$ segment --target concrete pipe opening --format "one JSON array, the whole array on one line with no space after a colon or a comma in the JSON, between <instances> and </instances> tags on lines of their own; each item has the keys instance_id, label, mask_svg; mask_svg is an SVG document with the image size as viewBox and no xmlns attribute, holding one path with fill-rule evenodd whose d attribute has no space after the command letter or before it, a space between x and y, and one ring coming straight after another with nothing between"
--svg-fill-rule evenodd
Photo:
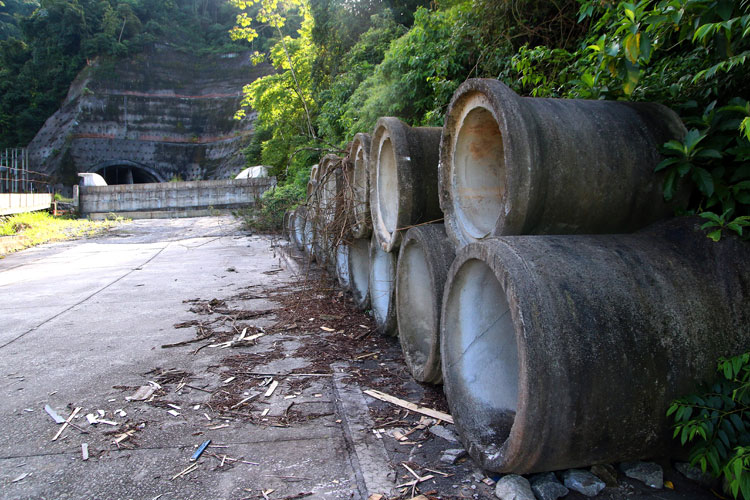
<instances>
[{"instance_id":1,"label":"concrete pipe opening","mask_svg":"<svg viewBox=\"0 0 750 500\"><path fill-rule=\"evenodd\" d=\"M396 325L397 321L395 307L395 288L396 254L384 251L373 236L370 246L370 264L369 287L370 301L375 321L379 331L387 335L393 335L397 333Z\"/></svg>"},{"instance_id":2,"label":"concrete pipe opening","mask_svg":"<svg viewBox=\"0 0 750 500\"><path fill-rule=\"evenodd\" d=\"M352 233L355 238L368 238L372 230L369 201L370 193L369 168L368 164L371 141L369 134L359 133L355 135L351 148L350 155L353 165L352 181L353 199L353 222Z\"/></svg>"},{"instance_id":3,"label":"concrete pipe opening","mask_svg":"<svg viewBox=\"0 0 750 500\"><path fill-rule=\"evenodd\" d=\"M348 257L349 267L349 273L352 296L355 304L360 310L364 310L370 307L369 285L370 263L370 239L356 239L350 244Z\"/></svg>"},{"instance_id":4,"label":"concrete pipe opening","mask_svg":"<svg viewBox=\"0 0 750 500\"><path fill-rule=\"evenodd\" d=\"M675 399L692 392L715 377L717 358L745 353L750 332L750 246L736 237L715 243L706 237L698 218L682 218L659 223L635 234L501 237L467 245L460 249L448 273L442 311L441 350L445 393L461 439L471 455L486 470L524 474L663 456L674 444L666 412Z\"/></svg>"},{"instance_id":5,"label":"concrete pipe opening","mask_svg":"<svg viewBox=\"0 0 750 500\"><path fill-rule=\"evenodd\" d=\"M304 227L302 232L303 236L304 248L306 252L309 256L314 258L314 242L315 238L314 227L314 223L312 217L310 217L310 212L309 208L307 212L308 216L304 219Z\"/></svg>"},{"instance_id":6,"label":"concrete pipe opening","mask_svg":"<svg viewBox=\"0 0 750 500\"><path fill-rule=\"evenodd\" d=\"M299 207L295 212L295 216L293 220L294 234L294 242L299 250L305 250L305 229L307 213L306 207Z\"/></svg>"},{"instance_id":7,"label":"concrete pipe opening","mask_svg":"<svg viewBox=\"0 0 750 500\"><path fill-rule=\"evenodd\" d=\"M288 217L285 222L285 234L291 245L295 245L296 243L295 228L296 210L288 212Z\"/></svg>"},{"instance_id":8,"label":"concrete pipe opening","mask_svg":"<svg viewBox=\"0 0 750 500\"><path fill-rule=\"evenodd\" d=\"M397 227L399 204L397 166L394 149L390 137L384 137L379 147L378 161L376 179L376 194L378 198L380 213L384 226L388 233L394 233Z\"/></svg>"},{"instance_id":9,"label":"concrete pipe opening","mask_svg":"<svg viewBox=\"0 0 750 500\"><path fill-rule=\"evenodd\" d=\"M398 248L405 228L413 225L435 221L442 218L438 193L437 175L441 129L436 127L411 127L394 117L381 117L377 122L372 136L371 153L369 161L370 196L370 210L372 230L383 249L390 252Z\"/></svg>"},{"instance_id":10,"label":"concrete pipe opening","mask_svg":"<svg viewBox=\"0 0 750 500\"><path fill-rule=\"evenodd\" d=\"M336 273L340 286L347 291L351 288L351 282L349 272L349 253L350 245L342 242L336 247Z\"/></svg>"},{"instance_id":11,"label":"concrete pipe opening","mask_svg":"<svg viewBox=\"0 0 750 500\"><path fill-rule=\"evenodd\" d=\"M685 206L689 192L683 188L668 204L663 198L664 173L654 171L661 160L660 147L667 141L684 137L686 130L676 113L657 103L520 97L500 81L488 79L469 79L456 90L446 113L440 147L439 195L448 234L458 247L493 236L531 234L607 234L633 232L657 221L673 216L675 209Z\"/></svg>"},{"instance_id":12,"label":"concrete pipe opening","mask_svg":"<svg viewBox=\"0 0 750 500\"><path fill-rule=\"evenodd\" d=\"M440 356L440 321L444 286L447 273L455 255L452 243L449 241L441 224L413 227L405 234L399 254L396 277L396 304L399 338L406 363L414 378L420 382L437 383L442 382L442 376Z\"/></svg>"},{"instance_id":13,"label":"concrete pipe opening","mask_svg":"<svg viewBox=\"0 0 750 500\"><path fill-rule=\"evenodd\" d=\"M505 161L503 139L498 123L490 110L483 106L485 100L480 96L476 96L473 103L465 108L471 110L459 119L459 123L453 160L454 170L454 204L455 216L465 232L473 239L482 239L494 231L502 206L502 201L505 189Z\"/></svg>"},{"instance_id":14,"label":"concrete pipe opening","mask_svg":"<svg viewBox=\"0 0 750 500\"><path fill-rule=\"evenodd\" d=\"M519 362L515 331L505 291L492 270L481 260L469 260L456 272L450 291L445 297L442 353L445 375L450 379L452 396L458 411L465 439L486 449L504 442L509 436L517 409L519 378Z\"/></svg>"}]
</instances>

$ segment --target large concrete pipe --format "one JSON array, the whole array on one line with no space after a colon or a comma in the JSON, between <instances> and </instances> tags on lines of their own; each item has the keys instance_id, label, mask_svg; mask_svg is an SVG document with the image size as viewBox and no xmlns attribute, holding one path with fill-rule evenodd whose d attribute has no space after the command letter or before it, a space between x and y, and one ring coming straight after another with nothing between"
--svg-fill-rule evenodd
<instances>
[{"instance_id":1,"label":"large concrete pipe","mask_svg":"<svg viewBox=\"0 0 750 500\"><path fill-rule=\"evenodd\" d=\"M369 281L370 269L370 239L356 239L350 243L348 257L350 286L354 303L360 310L364 310L370 307Z\"/></svg>"},{"instance_id":2,"label":"large concrete pipe","mask_svg":"<svg viewBox=\"0 0 750 500\"><path fill-rule=\"evenodd\" d=\"M673 214L674 208L687 200L682 193L673 205L663 201L662 187L663 176L653 173L661 158L658 148L669 140L684 137L685 128L675 113L660 104L568 99L522 98L498 80L472 79L463 83L454 94L446 115L440 149L440 201L448 234L459 246L494 235L600 233L631 232Z\"/></svg>"},{"instance_id":3,"label":"large concrete pipe","mask_svg":"<svg viewBox=\"0 0 750 500\"><path fill-rule=\"evenodd\" d=\"M343 170L341 167L342 159L338 157L334 159L327 155L323 164L327 170L323 173L320 181L317 200L318 213L315 219L314 234L314 251L316 255L316 260L330 271L335 273L336 257L336 246L348 236L347 218L345 208L345 179Z\"/></svg>"},{"instance_id":4,"label":"large concrete pipe","mask_svg":"<svg viewBox=\"0 0 750 500\"><path fill-rule=\"evenodd\" d=\"M336 249L336 274L339 284L343 290L348 291L351 289L351 283L349 267L349 253L350 245L345 242L340 242Z\"/></svg>"},{"instance_id":5,"label":"large concrete pipe","mask_svg":"<svg viewBox=\"0 0 750 500\"><path fill-rule=\"evenodd\" d=\"M310 176L310 180L313 180L317 182L319 179L319 164L316 164L311 167Z\"/></svg>"},{"instance_id":6,"label":"large concrete pipe","mask_svg":"<svg viewBox=\"0 0 750 500\"><path fill-rule=\"evenodd\" d=\"M371 239L369 253L370 259L369 290L371 307L378 331L387 335L397 335L397 321L395 301L395 275L397 263L397 253L383 251L374 234Z\"/></svg>"},{"instance_id":7,"label":"large concrete pipe","mask_svg":"<svg viewBox=\"0 0 750 500\"><path fill-rule=\"evenodd\" d=\"M296 239L295 232L295 228L296 210L292 210L288 212L288 217L285 222L285 229L284 234L292 245L294 245Z\"/></svg>"},{"instance_id":8,"label":"large concrete pipe","mask_svg":"<svg viewBox=\"0 0 750 500\"><path fill-rule=\"evenodd\" d=\"M416 224L442 220L443 215L440 209L438 194L437 170L441 129L436 127L411 127L394 117L384 117L377 121L372 137L370 156L370 204L373 232L384 250L390 252L399 247L403 229Z\"/></svg>"},{"instance_id":9,"label":"large concrete pipe","mask_svg":"<svg viewBox=\"0 0 750 500\"><path fill-rule=\"evenodd\" d=\"M462 247L448 273L442 313L441 342L444 388L459 433L468 451L483 467L492 471L526 473L637 459L665 453L672 434L665 413L672 400L695 391L701 383L714 377L717 358L747 352L750 340L750 244L729 236L716 243L708 239L695 218L682 218L660 223L633 235L525 236L496 238Z\"/></svg>"},{"instance_id":10,"label":"large concrete pipe","mask_svg":"<svg viewBox=\"0 0 750 500\"><path fill-rule=\"evenodd\" d=\"M352 180L353 201L352 202L352 234L354 238L369 238L372 231L369 200L370 196L369 162L371 139L370 135L365 133L358 133L355 136L351 145L349 157L353 165Z\"/></svg>"},{"instance_id":11,"label":"large concrete pipe","mask_svg":"<svg viewBox=\"0 0 750 500\"><path fill-rule=\"evenodd\" d=\"M443 292L448 270L455 256L454 245L446 235L443 224L434 224L410 228L404 236L399 253L396 276L396 310L398 322L398 334L406 363L415 379L421 382L440 383L442 379L440 356L440 322Z\"/></svg>"},{"instance_id":12,"label":"large concrete pipe","mask_svg":"<svg viewBox=\"0 0 750 500\"><path fill-rule=\"evenodd\" d=\"M299 250L305 250L305 227L307 215L307 206L300 206L295 210L294 225L294 242Z\"/></svg>"}]
</instances>

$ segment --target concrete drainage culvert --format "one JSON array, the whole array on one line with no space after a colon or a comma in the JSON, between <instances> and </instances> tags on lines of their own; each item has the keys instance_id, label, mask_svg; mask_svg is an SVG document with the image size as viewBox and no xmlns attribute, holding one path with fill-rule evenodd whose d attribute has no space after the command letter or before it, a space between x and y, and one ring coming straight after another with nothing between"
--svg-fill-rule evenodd
<instances>
[{"instance_id":1,"label":"concrete drainage culvert","mask_svg":"<svg viewBox=\"0 0 750 500\"><path fill-rule=\"evenodd\" d=\"M675 204L666 204L663 199L663 174L655 174L654 169L661 159L659 147L670 139L680 139L687 131L676 114L661 104L567 99L522 98L498 80L472 79L462 84L454 94L446 115L440 147L440 205L444 213L447 233L459 246L491 236L533 234L616 233L633 231L673 214L674 208L687 202L685 190L675 197Z\"/></svg>"},{"instance_id":2,"label":"concrete drainage culvert","mask_svg":"<svg viewBox=\"0 0 750 500\"><path fill-rule=\"evenodd\" d=\"M696 218L682 218L663 223L632 235L580 236L528 236L495 238L461 248L449 271L442 314L441 339L444 387L460 436L472 456L487 470L522 473L554 470L661 455L669 446L671 435L665 412L674 399L688 393L713 376L717 358L746 351L750 330L750 314L746 283L750 282L750 249L735 237L715 243L705 237Z\"/></svg>"},{"instance_id":3,"label":"concrete drainage culvert","mask_svg":"<svg viewBox=\"0 0 750 500\"><path fill-rule=\"evenodd\" d=\"M369 285L370 302L375 321L380 332L389 335L397 335L395 296L395 276L397 257L396 253L385 252L377 242L377 238L373 235L370 245L370 262Z\"/></svg>"},{"instance_id":4,"label":"concrete drainage culvert","mask_svg":"<svg viewBox=\"0 0 750 500\"><path fill-rule=\"evenodd\" d=\"M443 292L448 270L455 256L453 244L447 237L442 224L413 227L405 234L398 258L396 286L396 306L399 337L406 363L415 379L421 382L440 383L442 378L439 347L440 321Z\"/></svg>"}]
</instances>

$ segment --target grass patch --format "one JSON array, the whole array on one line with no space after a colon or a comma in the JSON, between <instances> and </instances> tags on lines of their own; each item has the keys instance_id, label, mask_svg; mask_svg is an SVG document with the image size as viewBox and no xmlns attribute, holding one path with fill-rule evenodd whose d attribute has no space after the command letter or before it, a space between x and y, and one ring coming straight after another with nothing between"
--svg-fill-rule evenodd
<instances>
[{"instance_id":1,"label":"grass patch","mask_svg":"<svg viewBox=\"0 0 750 500\"><path fill-rule=\"evenodd\" d=\"M123 222L121 218L99 221L91 221L86 219L56 218L46 212L32 212L3 217L0 217L0 237L7 236L23 236L22 247L26 248L48 242L67 240L96 235Z\"/></svg>"}]
</instances>

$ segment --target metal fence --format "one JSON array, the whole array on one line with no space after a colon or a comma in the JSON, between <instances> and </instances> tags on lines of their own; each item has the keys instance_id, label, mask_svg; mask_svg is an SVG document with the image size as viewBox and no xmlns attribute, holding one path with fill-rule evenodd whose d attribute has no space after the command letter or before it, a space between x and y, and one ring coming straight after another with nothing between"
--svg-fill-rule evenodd
<instances>
[{"instance_id":1,"label":"metal fence","mask_svg":"<svg viewBox=\"0 0 750 500\"><path fill-rule=\"evenodd\" d=\"M32 171L30 167L28 150L25 148L7 148L4 150L0 150L0 193L24 193L49 192L48 175L38 172Z\"/></svg>"}]
</instances>

